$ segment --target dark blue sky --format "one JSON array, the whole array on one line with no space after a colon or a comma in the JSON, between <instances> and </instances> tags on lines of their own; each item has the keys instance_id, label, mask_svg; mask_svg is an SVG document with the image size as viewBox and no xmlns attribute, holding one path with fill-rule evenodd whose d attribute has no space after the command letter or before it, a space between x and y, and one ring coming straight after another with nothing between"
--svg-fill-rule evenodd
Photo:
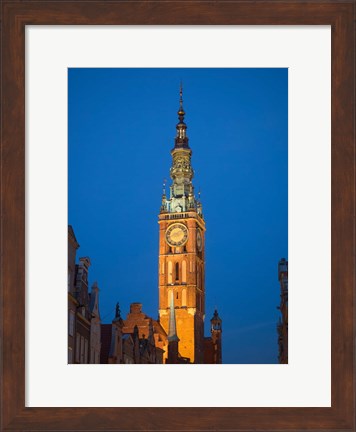
<instances>
[{"instance_id":1,"label":"dark blue sky","mask_svg":"<svg viewBox=\"0 0 356 432\"><path fill-rule=\"evenodd\" d=\"M206 238L206 335L209 335L209 321L216 306L223 321L223 363L276 363L278 354L276 324L278 319L279 289L277 267L280 257L288 258L288 69L69 69L68 77L69 101L69 212L68 221L73 227L80 246L77 256L90 256L92 264L89 275L90 285L97 279L100 289L100 310L103 322L110 322L114 315L115 303L119 300L123 316L127 313L131 302L142 302L144 311L156 319L158 314L158 229L157 216L160 208L163 178L168 178L179 103L179 84L183 81L187 131L193 153L192 164L195 171L194 183L196 192L200 189L207 229Z\"/></svg>"}]
</instances>

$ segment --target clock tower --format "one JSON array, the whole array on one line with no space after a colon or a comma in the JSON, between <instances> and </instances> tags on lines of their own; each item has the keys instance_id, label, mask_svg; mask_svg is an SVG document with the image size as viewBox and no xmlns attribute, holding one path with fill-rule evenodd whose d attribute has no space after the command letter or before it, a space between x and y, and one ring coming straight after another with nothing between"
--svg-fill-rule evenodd
<instances>
[{"instance_id":1,"label":"clock tower","mask_svg":"<svg viewBox=\"0 0 356 432\"><path fill-rule=\"evenodd\" d=\"M170 309L174 307L176 322L176 335L178 339L178 352L181 357L189 358L191 363L204 363L204 328L205 306L205 224L200 200L195 197L192 181L194 173L191 163L192 151L189 146L188 138L186 134L187 127L184 121L185 112L183 108L182 85L180 91L180 104L178 112L179 121L176 127L176 134L174 147L171 151L172 159L172 165L170 170L171 184L168 197L164 186L160 213L158 218L159 228L159 308L160 323L165 330L169 334Z\"/></svg>"}]
</instances>

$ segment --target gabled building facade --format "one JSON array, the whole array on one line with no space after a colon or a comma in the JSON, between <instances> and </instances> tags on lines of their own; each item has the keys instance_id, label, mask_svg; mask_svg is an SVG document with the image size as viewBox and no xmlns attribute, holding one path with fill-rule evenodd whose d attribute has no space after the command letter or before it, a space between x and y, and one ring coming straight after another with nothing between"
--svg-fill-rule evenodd
<instances>
[{"instance_id":1,"label":"gabled building facade","mask_svg":"<svg viewBox=\"0 0 356 432\"><path fill-rule=\"evenodd\" d=\"M96 282L93 286L90 293L88 287L88 278L89 268L91 263L89 257L81 257L76 265L76 255L79 245L74 233L72 226L68 226L68 363L99 363L100 359L100 328L99 295L99 289Z\"/></svg>"},{"instance_id":2,"label":"gabled building facade","mask_svg":"<svg viewBox=\"0 0 356 432\"><path fill-rule=\"evenodd\" d=\"M76 321L77 307L79 303L76 298L75 291L76 267L76 254L79 247L79 243L78 243L74 233L73 229L70 225L68 228L68 284L67 288L68 292L68 364L74 363L75 356L76 342Z\"/></svg>"},{"instance_id":3,"label":"gabled building facade","mask_svg":"<svg viewBox=\"0 0 356 432\"><path fill-rule=\"evenodd\" d=\"M89 295L89 310L91 315L90 318L90 358L89 362L93 364L100 363L101 339L101 321L99 307L99 288L97 282L94 282L91 289L91 293Z\"/></svg>"},{"instance_id":4,"label":"gabled building facade","mask_svg":"<svg viewBox=\"0 0 356 432\"><path fill-rule=\"evenodd\" d=\"M283 257L278 264L278 278L280 286L280 304L278 307L281 313L277 326L278 340L279 354L278 359L280 364L288 364L288 261Z\"/></svg>"}]
</instances>

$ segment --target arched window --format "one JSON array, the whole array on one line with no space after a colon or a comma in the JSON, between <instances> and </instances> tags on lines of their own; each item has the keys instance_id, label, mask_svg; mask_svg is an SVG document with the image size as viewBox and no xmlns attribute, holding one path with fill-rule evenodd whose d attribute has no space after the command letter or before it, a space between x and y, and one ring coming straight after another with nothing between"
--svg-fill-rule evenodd
<instances>
[{"instance_id":1,"label":"arched window","mask_svg":"<svg viewBox=\"0 0 356 432\"><path fill-rule=\"evenodd\" d=\"M166 263L162 262L161 269L161 273L164 274L165 272L164 273L165 268L165 264Z\"/></svg>"},{"instance_id":2,"label":"arched window","mask_svg":"<svg viewBox=\"0 0 356 432\"><path fill-rule=\"evenodd\" d=\"M175 280L178 281L179 281L179 265L178 261L175 265Z\"/></svg>"},{"instance_id":3,"label":"arched window","mask_svg":"<svg viewBox=\"0 0 356 432\"><path fill-rule=\"evenodd\" d=\"M186 290L185 287L182 291L182 306L186 306L187 299L186 298Z\"/></svg>"},{"instance_id":4,"label":"arched window","mask_svg":"<svg viewBox=\"0 0 356 432\"><path fill-rule=\"evenodd\" d=\"M187 274L187 269L186 260L183 260L182 265L182 283L186 283L187 279L186 272Z\"/></svg>"},{"instance_id":5,"label":"arched window","mask_svg":"<svg viewBox=\"0 0 356 432\"><path fill-rule=\"evenodd\" d=\"M172 270L173 265L172 267L172 263L170 260L168 263L168 283L172 283L172 278L173 280L172 274L173 268Z\"/></svg>"}]
</instances>

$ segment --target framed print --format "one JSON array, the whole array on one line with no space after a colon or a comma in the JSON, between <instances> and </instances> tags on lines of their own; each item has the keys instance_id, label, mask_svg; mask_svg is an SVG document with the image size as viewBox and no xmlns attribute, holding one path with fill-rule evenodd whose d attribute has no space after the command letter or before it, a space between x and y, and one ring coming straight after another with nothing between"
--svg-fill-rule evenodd
<instances>
[{"instance_id":1,"label":"framed print","mask_svg":"<svg viewBox=\"0 0 356 432\"><path fill-rule=\"evenodd\" d=\"M354 391L354 78L354 2L228 2L71 2L33 1L3 1L2 74L2 292L2 430L355 430ZM73 289L74 304L80 308L67 315L67 269L67 204L76 172L75 184L84 181L76 193L89 193L97 213L104 209L100 201L94 202L95 169L87 178L78 166L70 172L73 136L78 133L82 116L73 116L75 105L93 131L80 140L88 145L79 148L75 158L84 168L90 151L98 163L105 136L87 121L93 109L85 95L98 89L97 103L108 104L100 95L111 94L134 113L139 103L154 106L132 96L134 91L142 95L148 72L154 89L145 88L151 102L168 80L183 75L183 85L177 84L178 120L171 170L171 196L163 192L159 221L173 220L161 236L158 276L163 282L158 324L151 320L150 335L161 325L171 347L166 363L203 363L202 351L191 349L182 329L189 300L186 289L187 269L196 269L196 293L204 293L203 271L198 264L205 247L204 224L190 226L189 211L201 217L200 195L192 193L190 170L184 158L189 150L185 129L188 118L189 85L185 91L184 82L206 84L213 100L213 87L227 96L221 102L232 107L224 113L221 138L228 141L228 113L235 110L233 84L247 70L284 68L288 81L288 237L290 280L288 364L141 364L160 363L159 349L137 362L141 365L83 365L70 363L99 363L93 342L86 344L85 330L79 331L73 315L84 322L95 321L95 300L87 307ZM107 330L120 332L121 342L145 352L143 329L125 329L128 319L120 326L120 308L114 304ZM135 363L135 350L128 347L121 359L110 347L106 363ZM137 126L145 124L138 114L125 118L123 109L116 132L123 133L123 124L132 121L131 139ZM143 222L132 216L132 239L142 237ZM253 86L259 95L267 82L257 73ZM222 327L217 312L211 328L213 340ZM201 124L213 137L214 113ZM79 265L83 284L90 261L82 258ZM270 78L271 111L279 95ZM223 363L217 342L214 356L207 362ZM72 200L70 206L82 221L81 207ZM68 332L77 341L69 357ZM132 303L130 314L141 313L140 303ZM204 299L196 296L195 308L204 309ZM75 227L71 234L74 243L82 244ZM122 167L123 183L129 188L130 182ZM204 338L196 324L194 338ZM119 148L121 161L130 153ZM143 177L140 187L147 188L150 183ZM230 217L231 230L236 223L236 214ZM148 209L141 193L142 212ZM170 271L168 262L174 254L174 265ZM191 265L187 257L194 257L197 267ZM155 127L150 116L146 129ZM89 146L94 135L99 145ZM126 163L135 174L133 160ZM135 73L137 84L129 87ZM112 249L108 240L102 246ZM280 363L287 363L280 353ZM95 286L90 298L95 299Z\"/></svg>"},{"instance_id":2,"label":"framed print","mask_svg":"<svg viewBox=\"0 0 356 432\"><path fill-rule=\"evenodd\" d=\"M290 78L288 110L294 113L289 122L289 207L301 208L323 188L325 198L329 197L330 173L330 29L214 27L196 28L89 28L51 29L28 26L26 36L28 51L26 76L29 93L26 101L31 125L27 139L28 206L28 232L37 242L28 242L29 253L26 315L34 317L26 323L29 333L26 403L30 406L151 406L194 406L197 396L202 406L330 406L330 297L327 292L330 260L330 213L330 200L319 197L316 205L310 204L309 224L301 223L305 215L290 211L289 256L293 256L290 283L289 320L291 356L286 367L277 365L277 333L279 289L276 274L278 260L272 246L280 253L279 237L286 241L287 173L286 101L287 73ZM183 298L184 289L195 290L193 270L193 284L179 284L184 271L177 258L182 256L192 271L195 249L163 250L160 259L166 268L159 272L161 302L167 301L173 287L175 308L159 307L161 329L159 334L164 343L164 319L174 309L179 358L186 380L199 382L192 401L179 384L179 374L172 375L165 359L153 360L133 352L134 340L149 341L142 335L157 334L158 322L149 329L149 320L159 312L148 305L157 299L154 280L157 240L152 216L157 212L157 194L161 205L161 173L163 165L164 144L159 137L164 123L169 123L168 94L178 95L186 112L184 123L178 122L178 128L187 126L187 151L194 149L191 159L195 172L192 184L197 185L199 173L210 171L212 181L206 194L191 193L199 200L207 229L206 242L206 315L215 305L208 306L209 296L214 295L223 324L222 345L215 352L222 365L200 364L179 347L184 341L181 324L190 328L188 311L197 305ZM91 286L100 258L105 259L97 276L103 335L100 361L111 365L77 367L89 360L85 340L89 340L87 315L86 288ZM36 307L48 294L46 285L36 283L37 275L51 281L52 261L57 262L57 278L52 280L51 291L60 293L66 282L65 243L67 222L56 222L59 214L66 221L67 189L70 248L68 267L77 280L70 284L68 321L77 314L70 327L69 367L65 360L66 297L59 296L52 308L37 312ZM165 206L159 213L159 221L172 220L176 227L182 227L193 212L171 210L166 191ZM151 400L140 400L129 383L135 379L144 380L151 389ZM132 266L138 252L153 259L143 271L145 258L138 259L145 283L142 290L141 275L124 271ZM65 390L73 379L81 379L85 402ZM172 49L162 59L159 53L179 43L186 47L178 68L173 68L177 53ZM167 398L154 383L158 375L163 382L169 380L177 390ZM103 50L88 59L82 49L83 41L89 46L105 47L110 58L104 58ZM227 234L218 224L222 209L233 217ZM211 47L206 56L200 54L199 63L193 61L202 37ZM241 324L242 316L255 317L264 305L269 318ZM323 254L305 250L304 246L311 238L322 246ZM41 354L43 337L54 358L49 366ZM230 269L229 259L238 260L238 272L247 271L245 282ZM211 281L212 267L224 254L225 258L218 271L219 280ZM130 214L135 214L130 236L115 227L126 226ZM303 338L311 324L318 331L320 340ZM66 155L66 92L68 80L68 165ZM314 364L305 369L304 350L314 352ZM263 205L257 212L252 203L264 202L260 195L273 180ZM257 264L260 278L267 266L271 274L258 282L252 274ZM141 362L139 367L113 368L112 363ZM49 320L55 310L57 322L42 330L41 320ZM121 40L131 40L130 48L114 54ZM170 225L159 242L170 248ZM75 52L69 71L61 53L67 54ZM76 267L73 260L79 242L78 251L86 250ZM102 248L86 245L89 239L105 241ZM233 399L222 390L230 384L236 388ZM242 390L247 386L259 387L259 392L248 395ZM236 236L240 224L249 238L245 247L242 233ZM237 117L237 111L254 113L249 128L248 115ZM246 353L251 345L259 355L248 359ZM97 87L100 102L88 104ZM120 384L127 389L124 394L110 393ZM263 349L252 331L255 326L264 343ZM99 402L90 390L93 385L102 396ZM36 210L45 198L47 205L38 216ZM133 121L142 127L136 132L127 126ZM259 124L260 138L254 138L253 126ZM306 272L305 261L313 262L313 272ZM306 107L304 102L312 88L314 96ZM47 164L36 164L48 150ZM313 183L300 181L301 166L304 178L312 177ZM214 100L214 88L226 102ZM186 91L174 85L181 77ZM235 346L235 355L245 356L238 364L232 354ZM270 324L271 338L266 337L266 320ZM85 380L87 367L91 369L91 382ZM246 345L241 335L244 328L249 337ZM211 105L215 107L214 117L208 122ZM43 52L47 52L48 63L42 64ZM307 70L309 86L301 79ZM211 45L226 47L222 54ZM287 47L289 51L282 60L278 57ZM112 343L104 337L109 327ZM92 125L100 132L101 146ZM300 274L309 282L295 281ZM78 139L79 130L90 133ZM111 166L113 178L106 183ZM148 369L154 360L155 374ZM105 127L99 126L100 118L105 119ZM201 137L195 139L193 125ZM48 249L45 257L37 249ZM108 158L105 163L96 163L102 157ZM87 166L92 156L96 165ZM131 88L130 99L123 93ZM193 89L201 92L190 98ZM53 223L59 227L54 233L51 228ZM315 122L306 129L309 118ZM127 173L121 160L127 160ZM52 238L51 246L47 245L48 235ZM113 310L119 298L119 310ZM52 143L49 149L45 135ZM303 60L310 57L306 68ZM98 68L102 63L111 68ZM228 56L235 48L236 56ZM204 105L210 110L202 114ZM133 332L136 323L139 335ZM230 68L216 68L223 64Z\"/></svg>"}]
</instances>

